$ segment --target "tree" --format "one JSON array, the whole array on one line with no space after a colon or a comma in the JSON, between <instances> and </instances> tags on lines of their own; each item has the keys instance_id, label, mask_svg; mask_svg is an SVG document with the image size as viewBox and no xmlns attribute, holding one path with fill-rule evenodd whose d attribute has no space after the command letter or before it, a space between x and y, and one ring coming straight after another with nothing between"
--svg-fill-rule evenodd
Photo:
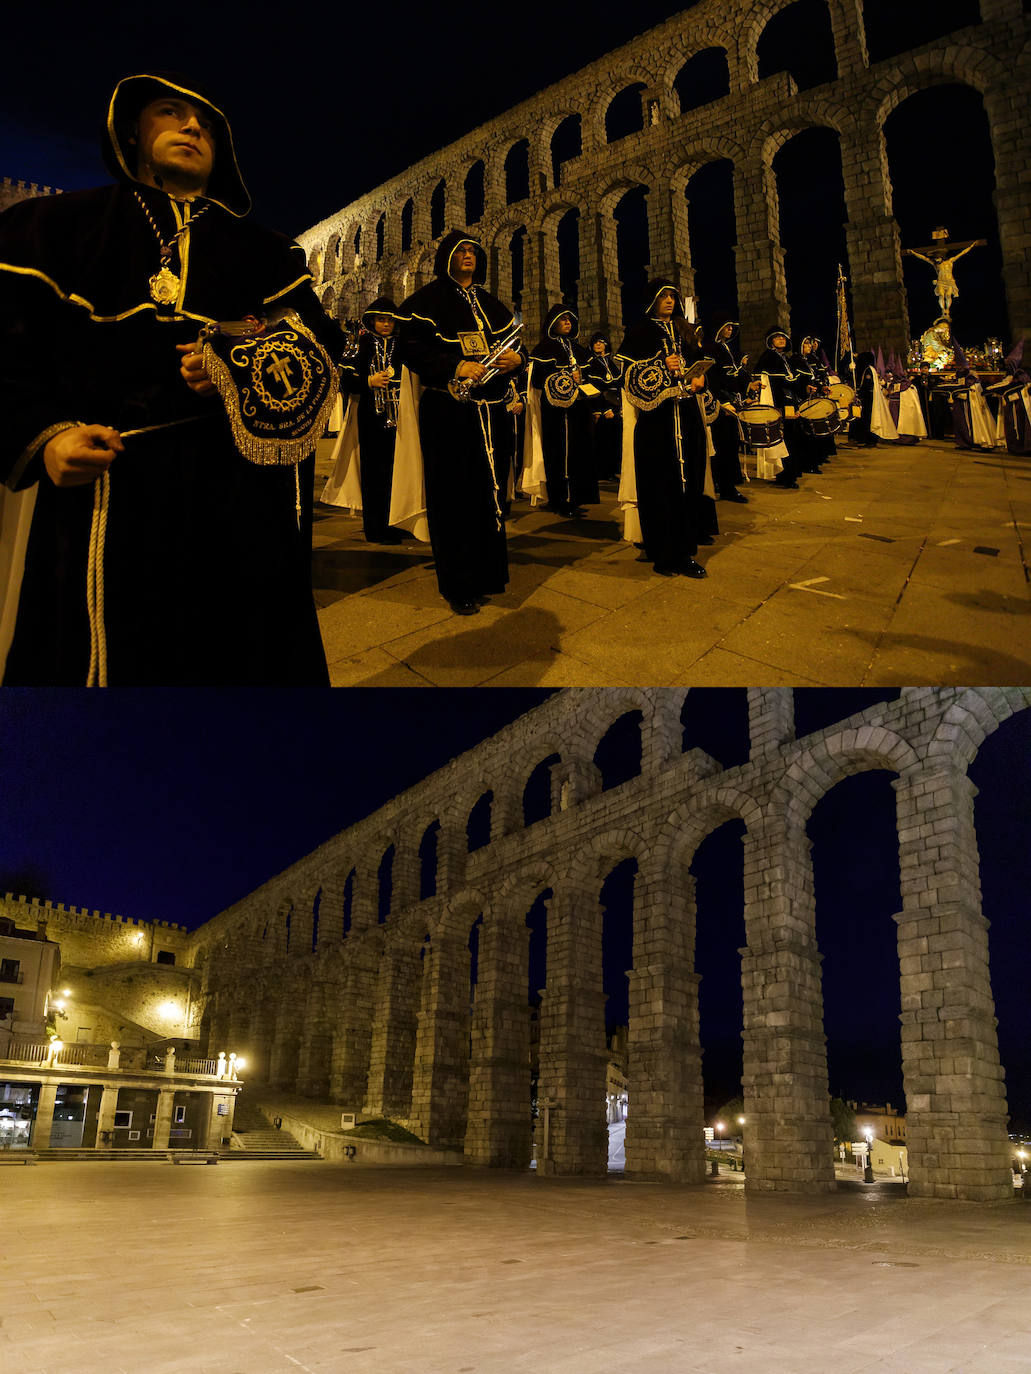
<instances>
[{"instance_id":1,"label":"tree","mask_svg":"<svg viewBox=\"0 0 1031 1374\"><path fill-rule=\"evenodd\" d=\"M842 1099L834 1096L830 1100L830 1108L835 1144L849 1144L857 1139L856 1133L857 1129L855 1116L850 1105Z\"/></svg>"}]
</instances>

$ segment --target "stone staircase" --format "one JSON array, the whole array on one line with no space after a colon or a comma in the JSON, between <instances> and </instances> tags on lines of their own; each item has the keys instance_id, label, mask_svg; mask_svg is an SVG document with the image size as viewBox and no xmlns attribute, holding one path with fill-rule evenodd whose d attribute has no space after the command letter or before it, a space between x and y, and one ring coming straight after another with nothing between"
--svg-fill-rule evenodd
<instances>
[{"instance_id":1,"label":"stone staircase","mask_svg":"<svg viewBox=\"0 0 1031 1374\"><path fill-rule=\"evenodd\" d=\"M222 1156L226 1163L244 1159L257 1160L271 1160L287 1158L294 1160L313 1160L321 1158L316 1152L305 1149L288 1130L273 1127L261 1112L244 1101L242 1093L238 1100L234 1118L233 1147Z\"/></svg>"}]
</instances>

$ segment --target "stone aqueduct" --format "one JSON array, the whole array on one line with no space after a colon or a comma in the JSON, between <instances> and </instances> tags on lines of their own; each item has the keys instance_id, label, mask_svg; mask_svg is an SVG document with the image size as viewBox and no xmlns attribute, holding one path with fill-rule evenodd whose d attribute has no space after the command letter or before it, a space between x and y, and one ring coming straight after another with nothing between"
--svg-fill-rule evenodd
<instances>
[{"instance_id":1,"label":"stone aqueduct","mask_svg":"<svg viewBox=\"0 0 1031 1374\"><path fill-rule=\"evenodd\" d=\"M685 192L694 174L714 161L732 162L737 230L736 276L745 347L753 352L770 321L788 317L774 154L798 133L814 126L835 130L840 142L857 340L901 348L910 337L884 132L885 119L909 96L932 87L959 82L983 96L996 164L996 204L1011 334L1031 334L1031 279L1027 267L1031 210L1031 128L1026 117L1026 92L1031 85L1031 17L1021 0L980 0L980 22L899 56L870 63L863 20L863 0L827 0L838 78L800 93L785 71L759 80L757 50L766 25L793 0L704 0L508 111L366 194L300 236L321 297L330 314L353 318L381 291L401 299L429 280L440 226L466 225L465 179L482 163L484 209L474 228L489 251L488 288L512 300L511 237L525 227L522 306L528 340L535 338L547 306L560 299L558 226L569 210L579 211L579 307L585 321L618 331L622 317L614 209L629 188L646 187L651 274L673 277L688 298L696 295ZM683 113L676 83L692 56L725 53L728 95ZM607 144L605 118L614 100L639 86L643 130ZM508 204L505 159L528 134L529 195ZM559 163L552 141L568 119L581 120L581 153Z\"/></svg>"},{"instance_id":2,"label":"stone aqueduct","mask_svg":"<svg viewBox=\"0 0 1031 1374\"><path fill-rule=\"evenodd\" d=\"M812 866L805 822L819 799L845 776L877 768L895 774L902 908L896 916L901 985L901 1037L912 1195L969 1199L1012 1196L1003 1074L999 1061L968 768L984 739L1012 714L1031 705L1031 688L915 688L824 730L796 740L790 689L748 689L750 754L747 763L726 769L702 750L681 751L684 690L567 689L327 843L198 930L192 942L207 1044L247 1054L254 1077L358 1111L399 1120L435 1145L459 1148L475 1164L526 1168L531 1148L527 912L547 892L547 970L540 1011L540 1099L549 1103L550 1137L541 1168L560 1173L602 1173L607 1164L601 885L616 863L636 859L630 1004L627 1169L644 1176L698 1182L704 1175L702 1071L694 949L697 914L689 865L702 839L730 818L744 822L745 946L742 951L746 1187L753 1190L827 1191L835 1187ZM641 773L605 791L594 759L599 740L627 712L640 712ZM550 768L551 813L527 826L522 805L527 781L543 762ZM490 839L470 853L469 815L490 794ZM480 916L478 976L470 1010L470 929ZM425 859L427 834L435 835L435 878L427 884ZM384 858L391 853L393 877L381 891Z\"/></svg>"}]
</instances>

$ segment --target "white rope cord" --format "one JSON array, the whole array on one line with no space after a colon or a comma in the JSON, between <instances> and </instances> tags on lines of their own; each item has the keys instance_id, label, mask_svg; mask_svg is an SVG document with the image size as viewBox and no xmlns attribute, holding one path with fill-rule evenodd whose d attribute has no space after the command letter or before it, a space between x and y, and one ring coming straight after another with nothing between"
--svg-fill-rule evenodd
<instances>
[{"instance_id":1,"label":"white rope cord","mask_svg":"<svg viewBox=\"0 0 1031 1374\"><path fill-rule=\"evenodd\" d=\"M496 472L493 446L490 430L490 411L488 402L475 401L479 421L492 481L496 523L497 528L501 529L503 525L503 518Z\"/></svg>"},{"instance_id":2,"label":"white rope cord","mask_svg":"<svg viewBox=\"0 0 1031 1374\"><path fill-rule=\"evenodd\" d=\"M94 501L87 571L87 607L90 626L91 649L86 687L107 686L107 651L104 618L104 555L110 496L110 473L106 471L94 484Z\"/></svg>"}]
</instances>

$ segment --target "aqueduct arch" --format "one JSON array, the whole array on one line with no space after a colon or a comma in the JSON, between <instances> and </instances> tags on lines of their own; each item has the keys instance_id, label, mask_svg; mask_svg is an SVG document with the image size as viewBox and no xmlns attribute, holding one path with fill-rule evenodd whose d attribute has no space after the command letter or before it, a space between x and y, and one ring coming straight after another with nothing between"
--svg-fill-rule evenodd
<instances>
[{"instance_id":1,"label":"aqueduct arch","mask_svg":"<svg viewBox=\"0 0 1031 1374\"><path fill-rule=\"evenodd\" d=\"M800 93L786 71L759 79L757 48L767 27L797 0L703 0L414 165L300 235L319 285L333 285L336 272L356 270L356 308L367 304L380 280L417 285L392 228L379 264L367 247L352 269L345 226L362 223L370 236L383 210L393 226L396 206L415 201L411 243L430 254L438 238L430 221L430 192L442 182L448 189L448 228L458 221L466 172L481 157L485 163L484 210L477 228L489 239L514 213L527 225L526 278L521 307L528 340L535 339L556 281L542 280L538 265L548 261L539 202L556 183L550 140L572 111L581 116L581 153L562 163L561 191L581 211L579 300L587 329L623 327L611 203L599 199L595 189L637 179L649 187L650 273L670 277L694 293L683 234L674 229L681 187L670 184L677 168L703 164L712 146L748 148L747 157L733 157L738 211L736 282L744 348L754 354L770 319L787 317L789 301L780 253L775 210L767 195L770 147L763 148L765 132L831 123L841 135L849 254L854 264L870 264L852 283L857 341L901 349L910 339L889 173L882 152L884 119L904 96L943 81L968 83L983 94L992 134L999 232L1011 335L1031 334L1031 283L1021 236L1031 208L1024 170L1031 161L1031 135L1023 112L1024 91L1031 82L1031 18L1021 0L980 0L981 22L871 63L860 0L826 0L838 77ZM728 92L681 113L674 83L693 58L716 49L725 51ZM605 135L605 114L614 97L638 83L644 127L610 144ZM535 131L528 148L529 196L508 210L504 160L529 129ZM339 235L341 253L316 253ZM510 283L504 270L496 278L503 295Z\"/></svg>"},{"instance_id":2,"label":"aqueduct arch","mask_svg":"<svg viewBox=\"0 0 1031 1374\"><path fill-rule=\"evenodd\" d=\"M529 1162L528 910L548 891L546 979L540 1011L541 1094L551 1125L542 1170L590 1174L605 1169L604 1014L601 974L602 884L615 864L635 860L630 1049L634 1104L627 1128L627 1167L643 1176L699 1181L703 1174L701 1054L694 931L700 921L689 864L702 841L729 819L744 823L744 1084L747 1107L746 1171L749 1190L826 1191L834 1187L812 869L805 824L815 804L843 778L874 768L895 775L902 909L897 913L903 1066L908 1103L911 1194L987 1200L1011 1194L1006 1109L996 1038L968 768L988 734L1031 702L1031 688L914 689L796 741L790 689L748 689L750 749L747 761L727 768L697 748L682 752L684 690L606 689L560 693L318 849L194 933L191 962L203 970L202 1014L212 1042L245 1045L259 1074L275 1085L395 1119L482 1164L524 1168ZM595 758L600 741L628 712L641 713L641 773L604 791ZM522 795L533 769L553 756L550 813L524 825ZM477 797L493 794L489 839L470 853L465 826ZM420 850L428 828L436 827L436 880L433 895L422 896ZM394 849L393 892L388 919L380 924L377 873L390 846ZM478 925L478 978L470 999L470 929Z\"/></svg>"}]
</instances>

